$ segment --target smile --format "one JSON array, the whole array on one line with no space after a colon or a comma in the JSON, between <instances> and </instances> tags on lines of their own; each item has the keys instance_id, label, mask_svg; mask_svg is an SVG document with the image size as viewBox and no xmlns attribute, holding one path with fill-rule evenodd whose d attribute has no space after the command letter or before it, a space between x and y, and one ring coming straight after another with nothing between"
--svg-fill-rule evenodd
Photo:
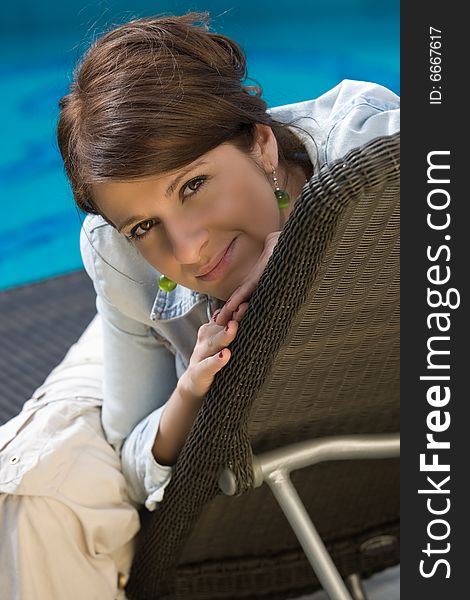
<instances>
[{"instance_id":1,"label":"smile","mask_svg":"<svg viewBox=\"0 0 470 600\"><path fill-rule=\"evenodd\" d=\"M234 238L230 244L222 257L212 270L205 274L200 276L196 276L196 278L202 281L212 281L217 279L221 277L226 271L233 261L233 256L237 238Z\"/></svg>"}]
</instances>

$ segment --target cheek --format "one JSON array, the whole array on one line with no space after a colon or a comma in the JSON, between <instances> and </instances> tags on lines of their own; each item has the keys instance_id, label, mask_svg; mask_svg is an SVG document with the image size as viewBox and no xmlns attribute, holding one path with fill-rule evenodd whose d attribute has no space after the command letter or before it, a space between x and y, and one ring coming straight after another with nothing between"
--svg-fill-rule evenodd
<instances>
[{"instance_id":1,"label":"cheek","mask_svg":"<svg viewBox=\"0 0 470 600\"><path fill-rule=\"evenodd\" d=\"M164 265L162 265L162 259L165 255L160 241L158 237L151 234L149 234L142 242L137 245L136 250L144 259L148 263L157 270L164 272Z\"/></svg>"},{"instance_id":2,"label":"cheek","mask_svg":"<svg viewBox=\"0 0 470 600\"><path fill-rule=\"evenodd\" d=\"M279 229L280 215L276 197L266 181L259 178L245 182L241 182L234 198L233 205L237 206L236 210L237 214L240 214L246 229L254 234L258 237L264 239L270 233Z\"/></svg>"}]
</instances>

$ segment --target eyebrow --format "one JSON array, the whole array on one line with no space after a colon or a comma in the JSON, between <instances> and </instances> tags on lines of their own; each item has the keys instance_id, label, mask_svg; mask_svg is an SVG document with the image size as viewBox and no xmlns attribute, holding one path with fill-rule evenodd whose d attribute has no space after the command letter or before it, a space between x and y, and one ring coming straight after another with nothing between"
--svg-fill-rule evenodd
<instances>
[{"instance_id":1,"label":"eyebrow","mask_svg":"<svg viewBox=\"0 0 470 600\"><path fill-rule=\"evenodd\" d=\"M173 181L166 190L165 195L166 198L169 198L174 191L180 180L180 179L193 170L197 167L204 164L208 164L208 160L200 160L181 172ZM134 215L125 220L124 222L117 226L117 230L120 234L122 230L131 225L149 218L143 215Z\"/></svg>"}]
</instances>

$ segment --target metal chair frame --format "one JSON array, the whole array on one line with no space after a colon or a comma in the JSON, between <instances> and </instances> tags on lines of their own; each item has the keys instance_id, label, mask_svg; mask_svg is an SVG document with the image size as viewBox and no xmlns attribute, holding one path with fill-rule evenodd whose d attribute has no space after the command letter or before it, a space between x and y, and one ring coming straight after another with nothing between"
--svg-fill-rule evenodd
<instances>
[{"instance_id":1,"label":"metal chair frame","mask_svg":"<svg viewBox=\"0 0 470 600\"><path fill-rule=\"evenodd\" d=\"M323 462L342 460L391 458L400 456L400 439L398 433L384 434L333 436L291 444L253 457L254 487L267 483L294 531L318 579L331 600L365 600L365 594L358 574L353 574L347 578L351 591L346 586L303 503L290 479L290 473L295 470ZM224 469L219 476L219 487L225 495L234 495L236 490L236 481L234 473L229 469Z\"/></svg>"}]
</instances>

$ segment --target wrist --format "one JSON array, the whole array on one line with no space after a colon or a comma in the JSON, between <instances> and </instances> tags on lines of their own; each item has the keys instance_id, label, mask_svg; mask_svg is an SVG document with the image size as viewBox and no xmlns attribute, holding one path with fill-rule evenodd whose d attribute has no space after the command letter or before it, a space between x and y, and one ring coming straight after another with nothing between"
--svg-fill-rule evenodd
<instances>
[{"instance_id":1,"label":"wrist","mask_svg":"<svg viewBox=\"0 0 470 600\"><path fill-rule=\"evenodd\" d=\"M152 453L156 461L160 464L166 466L171 466L175 464L199 410L204 396L198 397L192 393L189 384L189 379L183 375L179 380L175 389L169 399L160 419L159 425L152 449Z\"/></svg>"},{"instance_id":2,"label":"wrist","mask_svg":"<svg viewBox=\"0 0 470 600\"><path fill-rule=\"evenodd\" d=\"M183 374L178 380L176 388L181 397L184 402L191 403L201 403L204 397L199 395L194 392L194 388L187 369Z\"/></svg>"}]
</instances>

